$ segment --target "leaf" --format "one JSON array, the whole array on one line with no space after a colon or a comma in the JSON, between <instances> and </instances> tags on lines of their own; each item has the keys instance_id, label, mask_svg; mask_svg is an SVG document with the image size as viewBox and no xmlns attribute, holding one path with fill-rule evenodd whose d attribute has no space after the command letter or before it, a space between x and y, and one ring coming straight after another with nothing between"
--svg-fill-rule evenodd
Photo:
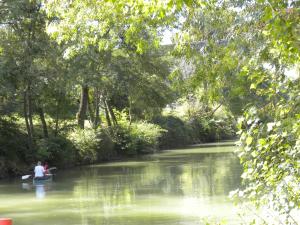
<instances>
[{"instance_id":1,"label":"leaf","mask_svg":"<svg viewBox=\"0 0 300 225\"><path fill-rule=\"evenodd\" d=\"M273 127L276 125L273 121L272 123L268 123L267 126L267 132L269 132L273 130Z\"/></svg>"},{"instance_id":2,"label":"leaf","mask_svg":"<svg viewBox=\"0 0 300 225\"><path fill-rule=\"evenodd\" d=\"M252 83L250 86L250 89L256 89L257 88L257 84Z\"/></svg>"},{"instance_id":3,"label":"leaf","mask_svg":"<svg viewBox=\"0 0 300 225\"><path fill-rule=\"evenodd\" d=\"M193 0L184 0L184 2L187 6L191 7L189 6L192 6Z\"/></svg>"},{"instance_id":4,"label":"leaf","mask_svg":"<svg viewBox=\"0 0 300 225\"><path fill-rule=\"evenodd\" d=\"M258 140L259 145L264 146L266 143L266 139L262 138Z\"/></svg>"},{"instance_id":5,"label":"leaf","mask_svg":"<svg viewBox=\"0 0 300 225\"><path fill-rule=\"evenodd\" d=\"M255 159L258 155L258 152L257 151L253 151L251 154Z\"/></svg>"},{"instance_id":6,"label":"leaf","mask_svg":"<svg viewBox=\"0 0 300 225\"><path fill-rule=\"evenodd\" d=\"M252 143L253 139L252 137L247 137L246 142L247 145L250 145Z\"/></svg>"}]
</instances>

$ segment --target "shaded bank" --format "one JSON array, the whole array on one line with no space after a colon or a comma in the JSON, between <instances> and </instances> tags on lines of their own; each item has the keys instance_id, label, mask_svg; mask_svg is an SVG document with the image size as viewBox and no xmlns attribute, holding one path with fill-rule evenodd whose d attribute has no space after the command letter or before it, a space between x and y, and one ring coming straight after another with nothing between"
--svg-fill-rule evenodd
<instances>
[{"instance_id":1,"label":"shaded bank","mask_svg":"<svg viewBox=\"0 0 300 225\"><path fill-rule=\"evenodd\" d=\"M232 124L214 120L206 121L202 120L196 121L185 121L173 116L155 118L153 123L144 121L130 122L120 122L117 126L98 129L87 128L83 130L75 126L71 126L59 135L53 135L53 130L49 129L49 137L46 138L42 135L43 129L36 129L37 136L34 141L34 147L31 151L24 129L24 124L13 122L13 120L4 119L0 119L0 177L20 175L30 171L37 160L47 161L52 165L63 167L71 167L76 165L89 164L106 161L143 154L153 153L161 149L176 148L192 144L214 141L234 137L234 128Z\"/></svg>"}]
</instances>

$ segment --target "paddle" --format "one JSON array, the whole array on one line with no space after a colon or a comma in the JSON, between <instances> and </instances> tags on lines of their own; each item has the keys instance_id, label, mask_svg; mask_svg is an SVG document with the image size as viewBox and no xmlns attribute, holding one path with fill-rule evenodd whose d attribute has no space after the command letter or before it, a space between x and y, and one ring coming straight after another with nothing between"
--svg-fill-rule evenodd
<instances>
[{"instance_id":1,"label":"paddle","mask_svg":"<svg viewBox=\"0 0 300 225\"><path fill-rule=\"evenodd\" d=\"M58 169L56 167L52 167L47 170L49 171Z\"/></svg>"},{"instance_id":2,"label":"paddle","mask_svg":"<svg viewBox=\"0 0 300 225\"><path fill-rule=\"evenodd\" d=\"M22 180L25 180L29 178L30 177L32 176L30 175L24 175L23 177L22 175Z\"/></svg>"}]
</instances>

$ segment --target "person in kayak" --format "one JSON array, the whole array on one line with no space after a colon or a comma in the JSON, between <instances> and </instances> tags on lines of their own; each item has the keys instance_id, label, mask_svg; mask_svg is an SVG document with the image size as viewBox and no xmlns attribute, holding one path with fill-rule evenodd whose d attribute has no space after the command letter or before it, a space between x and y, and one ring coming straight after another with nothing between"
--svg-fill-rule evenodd
<instances>
[{"instance_id":1,"label":"person in kayak","mask_svg":"<svg viewBox=\"0 0 300 225\"><path fill-rule=\"evenodd\" d=\"M43 179L45 174L45 170L43 166L42 166L40 161L38 161L38 162L34 169L35 176L34 179Z\"/></svg>"},{"instance_id":2,"label":"person in kayak","mask_svg":"<svg viewBox=\"0 0 300 225\"><path fill-rule=\"evenodd\" d=\"M45 162L44 165L44 174L46 175L50 173L49 170L49 166L47 162Z\"/></svg>"}]
</instances>

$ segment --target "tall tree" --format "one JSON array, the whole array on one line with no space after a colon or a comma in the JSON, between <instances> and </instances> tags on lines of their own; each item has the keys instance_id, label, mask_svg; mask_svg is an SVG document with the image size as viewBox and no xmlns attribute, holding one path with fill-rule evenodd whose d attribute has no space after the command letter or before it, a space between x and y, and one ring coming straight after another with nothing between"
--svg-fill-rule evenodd
<instances>
[{"instance_id":1,"label":"tall tree","mask_svg":"<svg viewBox=\"0 0 300 225\"><path fill-rule=\"evenodd\" d=\"M17 80L19 81L18 88L23 96L23 110L28 136L28 143L30 148L33 149L34 133L33 118L34 102L34 88L37 77L36 73L38 69L36 61L41 56L44 49L44 44L47 39L47 36L44 29L45 25L45 15L41 11L41 1L3 1L1 4L1 11L4 15L1 19L1 23L4 24L1 28L2 32L6 33L6 37L3 49L7 54L12 53L14 62L13 63L18 69ZM4 71L5 75L9 75L11 67ZM11 52L10 48L13 48L15 52Z\"/></svg>"},{"instance_id":2,"label":"tall tree","mask_svg":"<svg viewBox=\"0 0 300 225\"><path fill-rule=\"evenodd\" d=\"M129 63L137 62L137 56L133 59L127 58L132 54L141 54L159 45L159 31L165 22L168 23L175 18L170 11L172 9L176 10L178 8L172 4L166 4L162 1L155 2L153 1L96 1L92 2L88 1L76 1L71 3L67 1L60 1L59 4L48 2L46 6L49 15L59 18L48 25L48 32L59 42L68 42L66 53L69 58L74 60L81 59L74 65L82 86L84 87L96 86L97 82L105 85L101 87L104 91L106 100L106 108L110 115L113 122L115 121L112 106L112 96L116 94L106 85L108 83L104 79L113 80L113 74L120 74L120 65L116 66L116 61L122 59L118 56L118 50L124 51L128 61L133 60ZM78 115L78 122L82 128L83 120L87 118L87 107L85 107L89 94L82 94ZM136 79L142 79L149 84L151 79L143 79L146 75L141 69L140 78L135 73ZM116 83L112 86L121 86ZM134 101L131 95L130 102ZM145 85L150 90L150 85ZM148 103L153 99L148 98ZM75 19L81 16L81 20ZM144 84L140 80L139 85ZM140 65L143 60L139 60ZM81 93L85 93L83 88ZM135 82L133 80L128 82ZM134 91L131 87L130 90Z\"/></svg>"}]
</instances>

